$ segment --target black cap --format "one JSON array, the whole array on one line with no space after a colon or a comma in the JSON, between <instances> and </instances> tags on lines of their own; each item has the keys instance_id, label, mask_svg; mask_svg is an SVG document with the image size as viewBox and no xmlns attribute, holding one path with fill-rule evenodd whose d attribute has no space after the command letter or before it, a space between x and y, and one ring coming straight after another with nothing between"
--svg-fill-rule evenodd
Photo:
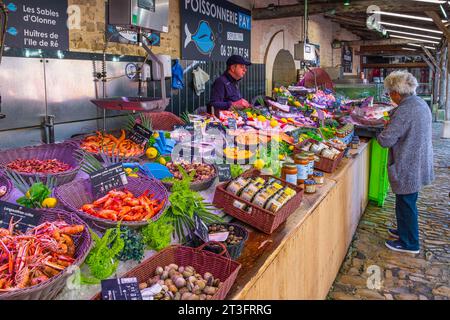
<instances>
[{"instance_id":1,"label":"black cap","mask_svg":"<svg viewBox=\"0 0 450 320\"><path fill-rule=\"evenodd\" d=\"M227 61L227 65L228 67L233 65L240 64L248 66L252 65L253 64L249 61L248 61L241 56L237 55L232 55Z\"/></svg>"}]
</instances>

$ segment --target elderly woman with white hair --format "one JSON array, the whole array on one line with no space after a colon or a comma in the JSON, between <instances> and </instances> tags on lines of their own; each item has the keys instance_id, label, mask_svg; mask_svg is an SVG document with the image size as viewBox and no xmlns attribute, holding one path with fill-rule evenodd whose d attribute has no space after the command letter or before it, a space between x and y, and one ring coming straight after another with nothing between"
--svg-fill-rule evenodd
<instances>
[{"instance_id":1,"label":"elderly woman with white hair","mask_svg":"<svg viewBox=\"0 0 450 320\"><path fill-rule=\"evenodd\" d=\"M430 184L434 180L432 134L432 117L430 109L424 100L416 95L418 84L417 80L411 73L404 71L395 71L386 78L384 85L394 103L398 105L390 114L390 120L383 132L376 138L382 147L389 148L388 173L392 190L396 195L396 209L397 229L388 229L389 235L396 240L387 241L386 245L389 249L400 252L416 253L420 251L417 201L419 191L426 185Z\"/></svg>"}]
</instances>

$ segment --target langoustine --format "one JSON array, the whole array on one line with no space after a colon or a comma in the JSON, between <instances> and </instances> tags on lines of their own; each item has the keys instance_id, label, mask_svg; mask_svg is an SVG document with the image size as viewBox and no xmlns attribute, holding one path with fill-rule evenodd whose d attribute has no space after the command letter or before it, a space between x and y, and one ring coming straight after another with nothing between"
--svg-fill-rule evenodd
<instances>
[{"instance_id":1,"label":"langoustine","mask_svg":"<svg viewBox=\"0 0 450 320\"><path fill-rule=\"evenodd\" d=\"M84 231L84 225L70 225L63 221L47 222L27 231L26 233L14 232L14 224L12 220L8 229L0 228L0 293L2 292L21 289L40 284L59 274L74 262L76 249L73 237L74 236Z\"/></svg>"}]
</instances>

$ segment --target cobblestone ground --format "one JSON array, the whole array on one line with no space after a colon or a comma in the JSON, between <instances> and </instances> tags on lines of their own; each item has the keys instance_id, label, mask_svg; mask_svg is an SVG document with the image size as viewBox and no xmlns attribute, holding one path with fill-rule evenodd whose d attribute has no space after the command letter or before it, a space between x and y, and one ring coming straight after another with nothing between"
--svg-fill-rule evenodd
<instances>
[{"instance_id":1,"label":"cobblestone ground","mask_svg":"<svg viewBox=\"0 0 450 320\"><path fill-rule=\"evenodd\" d=\"M342 266L339 274L329 294L329 299L342 300L366 299L409 300L450 300L450 200L449 196L450 188L450 140L440 139L441 125L434 125L434 141L436 176L435 183L422 191L418 202L421 245L421 253L417 255L393 252L385 247L384 242L388 238L387 229L394 226L395 216L395 196L390 193L383 209L370 203L363 216L346 258Z\"/></svg>"}]
</instances>

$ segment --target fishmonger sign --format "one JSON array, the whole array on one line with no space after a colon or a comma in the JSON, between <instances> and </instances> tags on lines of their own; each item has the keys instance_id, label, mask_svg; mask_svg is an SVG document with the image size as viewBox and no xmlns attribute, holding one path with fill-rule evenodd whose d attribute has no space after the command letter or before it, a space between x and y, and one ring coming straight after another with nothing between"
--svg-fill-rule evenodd
<instances>
[{"instance_id":1,"label":"fishmonger sign","mask_svg":"<svg viewBox=\"0 0 450 320\"><path fill-rule=\"evenodd\" d=\"M69 46L68 25L68 0L6 0L5 3L9 12L8 17L8 25L6 30L5 45L16 48L24 48L50 50L68 50Z\"/></svg>"},{"instance_id":2,"label":"fishmonger sign","mask_svg":"<svg viewBox=\"0 0 450 320\"><path fill-rule=\"evenodd\" d=\"M240 55L247 59L250 59L251 47L251 12L243 8L223 0L180 0L181 15L182 51L182 58L188 60L204 60L225 61L232 55Z\"/></svg>"}]
</instances>

